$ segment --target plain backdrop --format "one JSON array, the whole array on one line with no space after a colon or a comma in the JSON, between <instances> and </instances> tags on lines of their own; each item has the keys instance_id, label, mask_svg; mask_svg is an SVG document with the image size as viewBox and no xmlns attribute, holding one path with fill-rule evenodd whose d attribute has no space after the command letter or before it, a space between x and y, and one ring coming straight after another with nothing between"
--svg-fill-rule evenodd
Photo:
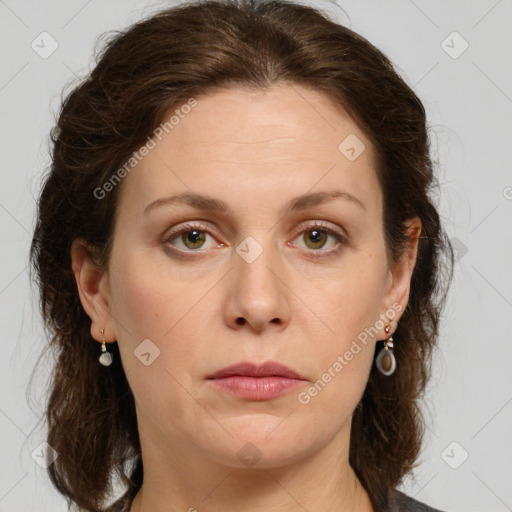
<instances>
[{"instance_id":1,"label":"plain backdrop","mask_svg":"<svg viewBox=\"0 0 512 512\"><path fill-rule=\"evenodd\" d=\"M447 230L458 252L454 281L443 320L440 342L424 407L428 429L419 465L401 489L407 494L447 512L477 511L498 512L512 510L512 342L512 274L510 270L512 239L512 75L510 67L512 0L487 1L405 0L325 1L309 2L328 11L344 24L365 36L391 58L403 78L416 90L427 110L434 157L441 187L438 203ZM64 85L90 71L96 38L106 30L121 29L173 2L70 0L66 2L0 0L0 31L1 53L0 84L1 143L0 222L1 257L0 276L0 331L2 355L0 359L0 512L54 512L67 510L65 502L50 485L44 469L38 463L38 452L45 433L37 426L44 407L44 373L35 379L32 404L27 404L26 391L32 368L45 343L35 292L28 275L28 250L34 223L35 202L48 161L48 136Z\"/></svg>"}]
</instances>

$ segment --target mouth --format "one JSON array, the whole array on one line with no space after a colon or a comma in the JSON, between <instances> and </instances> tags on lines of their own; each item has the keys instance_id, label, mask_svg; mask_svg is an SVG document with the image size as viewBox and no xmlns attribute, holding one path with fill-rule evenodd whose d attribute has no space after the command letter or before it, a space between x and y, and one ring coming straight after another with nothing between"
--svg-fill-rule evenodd
<instances>
[{"instance_id":1,"label":"mouth","mask_svg":"<svg viewBox=\"0 0 512 512\"><path fill-rule=\"evenodd\" d=\"M290 368L276 361L270 361L260 365L250 362L242 362L231 365L220 370L208 376L207 379L220 379L234 376L255 377L253 378L264 377L277 377L300 380L306 380L305 378Z\"/></svg>"},{"instance_id":2,"label":"mouth","mask_svg":"<svg viewBox=\"0 0 512 512\"><path fill-rule=\"evenodd\" d=\"M251 401L262 401L271 399L279 396L296 388L304 383L306 379L293 370L277 362L271 361L260 365L249 362L243 362L232 365L222 369L207 377L207 380L211 381L213 386L217 389Z\"/></svg>"}]
</instances>

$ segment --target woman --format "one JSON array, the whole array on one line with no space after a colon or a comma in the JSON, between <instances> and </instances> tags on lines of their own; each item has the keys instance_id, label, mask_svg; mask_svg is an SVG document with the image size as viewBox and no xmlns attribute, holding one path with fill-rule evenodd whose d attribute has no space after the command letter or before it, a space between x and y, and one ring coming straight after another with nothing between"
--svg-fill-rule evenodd
<instances>
[{"instance_id":1,"label":"woman","mask_svg":"<svg viewBox=\"0 0 512 512\"><path fill-rule=\"evenodd\" d=\"M415 466L424 427L418 403L429 377L431 355L438 336L438 319L444 302L442 254L451 262L451 250L430 197L435 181L431 165L424 107L395 71L388 59L365 39L309 7L282 1L218 1L193 2L163 11L110 39L91 74L66 97L53 136L53 163L41 193L31 255L41 291L42 311L58 356L47 409L48 443L59 455L48 471L54 484L76 509L142 512L261 510L356 511L434 510L395 489ZM116 483L123 486L121 498L115 493Z\"/></svg>"}]
</instances>

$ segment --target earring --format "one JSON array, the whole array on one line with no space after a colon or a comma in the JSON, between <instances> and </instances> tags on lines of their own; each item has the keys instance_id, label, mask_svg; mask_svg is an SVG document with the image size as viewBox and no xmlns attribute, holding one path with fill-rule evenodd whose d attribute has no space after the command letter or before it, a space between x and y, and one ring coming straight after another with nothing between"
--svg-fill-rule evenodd
<instances>
[{"instance_id":1,"label":"earring","mask_svg":"<svg viewBox=\"0 0 512 512\"><path fill-rule=\"evenodd\" d=\"M104 329L102 329L101 332L103 339L101 348L102 352L99 358L99 362L104 366L109 366L112 364L113 358L112 353L108 352L106 348L106 340L104 336Z\"/></svg>"},{"instance_id":2,"label":"earring","mask_svg":"<svg viewBox=\"0 0 512 512\"><path fill-rule=\"evenodd\" d=\"M376 365L381 373L387 376L393 374L396 368L396 360L392 351L393 347L393 340L392 336L388 336L390 337L384 342L384 347L380 351L376 359ZM391 329L391 325L385 325L385 331L388 335Z\"/></svg>"}]
</instances>

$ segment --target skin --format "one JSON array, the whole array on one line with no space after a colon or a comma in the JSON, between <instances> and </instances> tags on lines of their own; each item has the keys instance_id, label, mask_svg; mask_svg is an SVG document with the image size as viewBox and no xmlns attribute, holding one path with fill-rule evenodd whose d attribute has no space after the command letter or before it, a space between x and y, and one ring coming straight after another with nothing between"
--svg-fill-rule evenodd
<instances>
[{"instance_id":1,"label":"skin","mask_svg":"<svg viewBox=\"0 0 512 512\"><path fill-rule=\"evenodd\" d=\"M372 511L369 498L348 462L352 415L361 397L370 374L376 341L389 338L382 327L366 344L307 405L299 402L298 395L312 386L351 345L357 336L391 311L400 309L389 323L393 332L407 303L421 225L416 217L408 222L411 244L394 268L388 266L382 227L382 196L375 171L374 156L370 141L352 120L321 93L303 86L275 85L266 90L227 89L197 97L198 105L173 128L122 182L112 251L107 270L95 267L82 240L73 243L72 262L82 303L91 320L91 337L102 342L101 328L107 341L119 343L122 363L135 398L144 467L144 483L132 506L132 512L189 511L229 512L234 511ZM236 362L276 360L292 368L306 379L299 387L271 400L255 402L217 390L205 376ZM200 193L226 202L231 212L204 211L185 204L162 204L143 211L153 201L182 192ZM357 197L365 207L341 197L295 212L285 209L290 200L303 194L338 189ZM204 245L196 249L168 231L190 221L206 229ZM367 147L355 161L348 160L337 147L350 134L355 134ZM235 251L249 235L262 247L262 253L250 264ZM147 367L134 354L134 350L147 338L161 351ZM327 233L315 243L313 221L319 221L347 238L343 244ZM249 442L262 458L253 466L248 466L236 455Z\"/></svg>"}]
</instances>

